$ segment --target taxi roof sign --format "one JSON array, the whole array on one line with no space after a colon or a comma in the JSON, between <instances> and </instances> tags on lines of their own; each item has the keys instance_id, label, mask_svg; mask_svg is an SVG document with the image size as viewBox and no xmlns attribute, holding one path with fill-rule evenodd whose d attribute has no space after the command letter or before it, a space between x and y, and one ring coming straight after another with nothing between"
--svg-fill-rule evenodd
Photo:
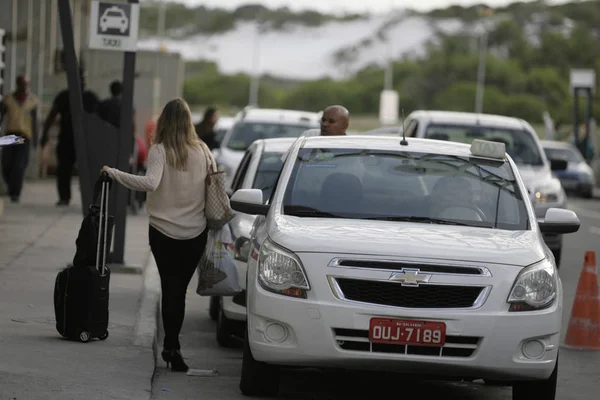
<instances>
[{"instance_id":1,"label":"taxi roof sign","mask_svg":"<svg viewBox=\"0 0 600 400\"><path fill-rule=\"evenodd\" d=\"M474 156L496 159L504 159L506 154L506 146L504 143L500 142L482 140L478 139L474 139L472 143L470 148L471 152Z\"/></svg>"}]
</instances>

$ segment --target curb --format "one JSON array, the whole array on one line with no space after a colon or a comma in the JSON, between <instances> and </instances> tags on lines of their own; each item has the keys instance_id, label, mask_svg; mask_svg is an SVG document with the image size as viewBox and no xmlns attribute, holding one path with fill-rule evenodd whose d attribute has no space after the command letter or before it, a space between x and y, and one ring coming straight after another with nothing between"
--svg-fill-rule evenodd
<instances>
[{"instance_id":1,"label":"curb","mask_svg":"<svg viewBox=\"0 0 600 400\"><path fill-rule=\"evenodd\" d=\"M141 303L137 318L135 329L135 336L134 345L151 348L154 352L155 345L158 335L158 328L157 324L158 308L161 290L160 287L160 279L154 257L150 254L143 276L143 289Z\"/></svg>"}]
</instances>

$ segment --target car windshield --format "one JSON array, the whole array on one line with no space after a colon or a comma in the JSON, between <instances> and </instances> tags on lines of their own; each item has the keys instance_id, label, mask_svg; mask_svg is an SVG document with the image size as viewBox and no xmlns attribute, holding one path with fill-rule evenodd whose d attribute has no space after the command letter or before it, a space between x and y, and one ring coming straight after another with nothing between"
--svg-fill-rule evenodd
<instances>
[{"instance_id":1,"label":"car windshield","mask_svg":"<svg viewBox=\"0 0 600 400\"><path fill-rule=\"evenodd\" d=\"M584 161L583 158L578 150L570 148L551 148L545 147L544 151L548 159L566 159L568 162L579 163Z\"/></svg>"},{"instance_id":2,"label":"car windshield","mask_svg":"<svg viewBox=\"0 0 600 400\"><path fill-rule=\"evenodd\" d=\"M240 122L234 125L227 147L233 150L246 151L255 140L266 139L292 137L298 137L313 127L305 125L296 125L280 124L265 122Z\"/></svg>"},{"instance_id":3,"label":"car windshield","mask_svg":"<svg viewBox=\"0 0 600 400\"><path fill-rule=\"evenodd\" d=\"M514 230L530 230L525 202L509 163L449 155L394 151L346 149L301 149L286 187L283 202L285 214L303 217L319 217L419 222L438 224L446 224Z\"/></svg>"},{"instance_id":4,"label":"car windshield","mask_svg":"<svg viewBox=\"0 0 600 400\"><path fill-rule=\"evenodd\" d=\"M118 11L111 10L113 11L107 11L107 16L114 17L120 17L123 15Z\"/></svg>"},{"instance_id":5,"label":"car windshield","mask_svg":"<svg viewBox=\"0 0 600 400\"><path fill-rule=\"evenodd\" d=\"M523 164L535 166L543 166L543 161L535 140L529 132L524 130L515 130L503 128L468 125L440 124L431 124L427 126L425 134L426 138L471 144L474 139L478 139L501 142L505 143L507 153L512 157L516 164Z\"/></svg>"},{"instance_id":6,"label":"car windshield","mask_svg":"<svg viewBox=\"0 0 600 400\"><path fill-rule=\"evenodd\" d=\"M271 123L249 122L239 122L233 127L233 131L227 144L228 148L233 150L244 151L255 141L261 139L295 137L299 137L304 132L313 127L306 125L295 125Z\"/></svg>"},{"instance_id":7,"label":"car windshield","mask_svg":"<svg viewBox=\"0 0 600 400\"><path fill-rule=\"evenodd\" d=\"M254 180L252 188L257 189L261 189L263 193L263 199L269 199L271 195L274 186L283 164L284 153L270 152L264 152L261 157Z\"/></svg>"}]
</instances>

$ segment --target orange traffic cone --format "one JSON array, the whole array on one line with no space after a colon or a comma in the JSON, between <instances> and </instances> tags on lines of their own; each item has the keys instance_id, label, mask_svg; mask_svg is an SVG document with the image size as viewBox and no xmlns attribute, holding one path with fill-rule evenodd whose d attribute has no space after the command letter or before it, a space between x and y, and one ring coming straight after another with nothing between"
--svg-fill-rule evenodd
<instances>
[{"instance_id":1,"label":"orange traffic cone","mask_svg":"<svg viewBox=\"0 0 600 400\"><path fill-rule=\"evenodd\" d=\"M585 252L584 266L578 284L575 299L573 305L568 329L565 341L565 347L589 350L600 350L600 298L597 273L595 252L591 251Z\"/></svg>"}]
</instances>

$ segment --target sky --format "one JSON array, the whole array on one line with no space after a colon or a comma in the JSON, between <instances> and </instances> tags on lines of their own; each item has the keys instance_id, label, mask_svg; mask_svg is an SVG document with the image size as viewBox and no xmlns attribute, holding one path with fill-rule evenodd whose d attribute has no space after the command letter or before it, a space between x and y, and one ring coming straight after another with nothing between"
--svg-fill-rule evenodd
<instances>
[{"instance_id":1,"label":"sky","mask_svg":"<svg viewBox=\"0 0 600 400\"><path fill-rule=\"evenodd\" d=\"M293 10L298 10L309 9L324 12L331 12L342 11L363 13L367 12L372 13L377 13L384 12L394 7L401 8L410 8L421 11L425 11L437 8L443 8L453 5L471 6L475 4L484 3L490 6L502 6L518 0L405 0L167 0L170 1L175 1L189 5L204 5L209 7L234 8L246 4L262 4L268 7L273 8L282 7L286 6ZM565 1L557 0L549 0L549 3L560 3Z\"/></svg>"}]
</instances>

